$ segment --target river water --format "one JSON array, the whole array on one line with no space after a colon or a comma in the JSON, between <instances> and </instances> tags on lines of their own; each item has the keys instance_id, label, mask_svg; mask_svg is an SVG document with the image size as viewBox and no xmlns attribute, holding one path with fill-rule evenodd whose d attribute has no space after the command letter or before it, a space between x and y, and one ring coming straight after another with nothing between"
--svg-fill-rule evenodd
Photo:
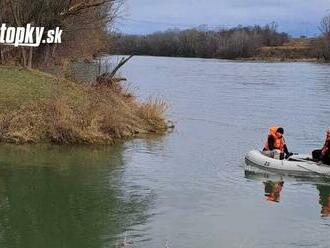
<instances>
[{"instance_id":1,"label":"river water","mask_svg":"<svg viewBox=\"0 0 330 248\"><path fill-rule=\"evenodd\" d=\"M176 129L168 135L154 139L138 139L114 146L52 146L44 145L22 146L0 145L0 247L119 247L123 241L127 247L190 247L262 248L267 247L330 247L330 181L324 179L272 178L260 173L245 171L244 154L254 148L261 148L270 126L277 123L284 127L289 151L307 153L323 144L324 130L330 126L330 65L307 63L276 63L234 62L225 60L146 57L134 57L121 71L128 80L127 85L136 92L141 99L156 96L166 100L170 106L168 117L176 123Z\"/></svg>"}]
</instances>

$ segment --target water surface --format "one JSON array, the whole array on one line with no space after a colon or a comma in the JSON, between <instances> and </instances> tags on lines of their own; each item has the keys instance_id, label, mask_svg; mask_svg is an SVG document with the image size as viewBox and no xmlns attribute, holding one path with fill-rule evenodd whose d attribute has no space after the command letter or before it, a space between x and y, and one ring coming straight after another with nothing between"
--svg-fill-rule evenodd
<instances>
[{"instance_id":1,"label":"water surface","mask_svg":"<svg viewBox=\"0 0 330 248\"><path fill-rule=\"evenodd\" d=\"M323 144L324 130L330 126L330 66L310 63L277 63L233 62L224 60L146 57L134 57L121 71L128 79L127 85L136 91L141 100L155 95L164 99L170 104L169 118L177 123L175 131L163 137L147 140L138 139L112 147L102 146L20 146L0 145L0 247L117 247L122 240L134 247L238 247L329 247L330 209L330 181L321 179L306 179L270 177L261 173L244 172L244 154L251 149L261 147L271 125L280 123L284 128L290 151L307 153Z\"/></svg>"}]
</instances>

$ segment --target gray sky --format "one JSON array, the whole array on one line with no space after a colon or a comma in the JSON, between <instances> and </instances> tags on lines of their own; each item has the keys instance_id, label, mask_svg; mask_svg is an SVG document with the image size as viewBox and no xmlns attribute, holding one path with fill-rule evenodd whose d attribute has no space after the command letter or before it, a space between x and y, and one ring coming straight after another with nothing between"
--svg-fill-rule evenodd
<instances>
[{"instance_id":1,"label":"gray sky","mask_svg":"<svg viewBox=\"0 0 330 248\"><path fill-rule=\"evenodd\" d=\"M196 27L200 25L207 25L211 28L216 27L230 27L240 25L251 25L258 24L263 25L275 21L278 23L280 31L287 32L293 36L306 35L311 36L319 33L318 26L322 17L330 13L330 0L203 0L127 0L126 5L123 11L123 19L119 21L117 26L119 30L125 33L136 34L144 34L176 27L183 29L186 28Z\"/></svg>"}]
</instances>

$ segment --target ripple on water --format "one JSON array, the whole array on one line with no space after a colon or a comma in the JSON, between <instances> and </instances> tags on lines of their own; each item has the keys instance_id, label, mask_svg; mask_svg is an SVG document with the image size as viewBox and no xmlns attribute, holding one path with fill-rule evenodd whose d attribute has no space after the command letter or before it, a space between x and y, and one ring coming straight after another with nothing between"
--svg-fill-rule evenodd
<instances>
[{"instance_id":1,"label":"ripple on water","mask_svg":"<svg viewBox=\"0 0 330 248\"><path fill-rule=\"evenodd\" d=\"M170 104L169 118L177 122L175 131L167 136L151 139L137 139L118 146L114 151L108 148L44 149L28 152L21 148L10 149L0 148L1 169L0 174L0 243L11 247L30 242L44 248L48 244L76 247L109 247L124 241L135 247L164 247L167 240L170 247L249 247L253 248L274 247L327 247L330 243L329 229L330 217L326 217L327 201L330 191L328 182L287 177L262 177L245 174L243 166L245 153L254 148L261 148L271 125L279 124L285 127L287 142L291 151L307 153L323 144L324 131L329 125L329 113L330 73L329 66L309 63L266 63L174 58L140 57L136 56L124 67L122 73L139 88L139 98L146 99L152 95L164 97ZM265 182L270 181L284 180L278 203L265 198ZM49 236L48 231L56 234Z\"/></svg>"}]
</instances>

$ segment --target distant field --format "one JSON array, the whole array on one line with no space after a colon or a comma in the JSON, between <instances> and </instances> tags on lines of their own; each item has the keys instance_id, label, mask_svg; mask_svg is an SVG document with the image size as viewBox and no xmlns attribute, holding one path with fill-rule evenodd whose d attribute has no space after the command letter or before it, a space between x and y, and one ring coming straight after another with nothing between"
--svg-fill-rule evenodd
<instances>
[{"instance_id":1,"label":"distant field","mask_svg":"<svg viewBox=\"0 0 330 248\"><path fill-rule=\"evenodd\" d=\"M289 42L283 44L282 46L264 47L259 48L257 54L253 59L279 60L313 60L311 61L318 60L313 52L313 42L316 42L316 40L311 38L297 38L295 39L290 39Z\"/></svg>"}]
</instances>

